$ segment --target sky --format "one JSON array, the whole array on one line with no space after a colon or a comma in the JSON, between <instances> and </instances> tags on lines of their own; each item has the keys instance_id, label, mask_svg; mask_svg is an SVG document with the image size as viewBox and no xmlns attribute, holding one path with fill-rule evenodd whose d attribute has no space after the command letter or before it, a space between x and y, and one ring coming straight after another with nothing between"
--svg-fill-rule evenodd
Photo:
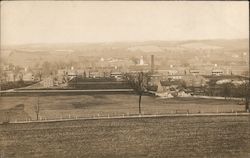
<instances>
[{"instance_id":1,"label":"sky","mask_svg":"<svg viewBox=\"0 0 250 158\"><path fill-rule=\"evenodd\" d=\"M9 1L1 2L1 44L11 45L12 44L45 43L64 43L87 42L105 42L128 41L166 40L212 39L224 39L245 38L249 38L249 11L248 2L216 1L218 2L210 1L190 2L184 1L169 1L171 2L163 1L98 1Z\"/></svg>"}]
</instances>

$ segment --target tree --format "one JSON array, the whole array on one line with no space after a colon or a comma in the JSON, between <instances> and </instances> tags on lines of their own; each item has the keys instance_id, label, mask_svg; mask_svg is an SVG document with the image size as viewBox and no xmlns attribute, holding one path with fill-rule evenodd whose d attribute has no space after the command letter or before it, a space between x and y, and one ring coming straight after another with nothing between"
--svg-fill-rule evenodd
<instances>
[{"instance_id":1,"label":"tree","mask_svg":"<svg viewBox=\"0 0 250 158\"><path fill-rule=\"evenodd\" d=\"M223 95L225 98L226 101L229 96L231 100L231 92L232 86L233 86L231 82L227 83L224 83L222 86L222 91Z\"/></svg>"},{"instance_id":2,"label":"tree","mask_svg":"<svg viewBox=\"0 0 250 158\"><path fill-rule=\"evenodd\" d=\"M8 75L4 70L3 73L1 75L3 76L4 82L7 82Z\"/></svg>"},{"instance_id":3,"label":"tree","mask_svg":"<svg viewBox=\"0 0 250 158\"><path fill-rule=\"evenodd\" d=\"M250 84L249 86L250 83L246 81L246 82L243 83L244 88L244 92L243 95L244 93L245 103L245 110L249 112L250 108L249 110L249 103L250 99L249 101L250 97L249 99L250 91Z\"/></svg>"},{"instance_id":4,"label":"tree","mask_svg":"<svg viewBox=\"0 0 250 158\"><path fill-rule=\"evenodd\" d=\"M41 74L45 77L46 77L50 76L53 72L53 66L50 62L46 61L42 64L42 71L41 69L42 73Z\"/></svg>"},{"instance_id":5,"label":"tree","mask_svg":"<svg viewBox=\"0 0 250 158\"><path fill-rule=\"evenodd\" d=\"M136 65L138 63L138 59L134 57L131 57L131 61Z\"/></svg>"},{"instance_id":6,"label":"tree","mask_svg":"<svg viewBox=\"0 0 250 158\"><path fill-rule=\"evenodd\" d=\"M13 68L13 78L15 83L17 77L18 77L19 74L22 69L21 67L17 66Z\"/></svg>"},{"instance_id":7,"label":"tree","mask_svg":"<svg viewBox=\"0 0 250 158\"><path fill-rule=\"evenodd\" d=\"M217 87L217 83L216 85L217 80L212 78L212 79L209 80L208 85L208 92L209 96L214 96L215 91Z\"/></svg>"},{"instance_id":8,"label":"tree","mask_svg":"<svg viewBox=\"0 0 250 158\"><path fill-rule=\"evenodd\" d=\"M140 73L132 74L126 74L125 76L126 80L129 84L134 90L137 95L139 95L139 114L141 114L141 101L143 93L146 91L146 87L148 79L148 74L143 72L138 72Z\"/></svg>"},{"instance_id":9,"label":"tree","mask_svg":"<svg viewBox=\"0 0 250 158\"><path fill-rule=\"evenodd\" d=\"M35 107L36 119L37 121L39 118L40 107L39 96L37 99L37 103Z\"/></svg>"},{"instance_id":10,"label":"tree","mask_svg":"<svg viewBox=\"0 0 250 158\"><path fill-rule=\"evenodd\" d=\"M237 97L241 97L243 102L244 99L245 109L247 111L249 111L250 109L249 104L250 100L249 99L250 91L249 82L246 80L245 80L241 83L243 84L238 85L234 91L234 92Z\"/></svg>"},{"instance_id":11,"label":"tree","mask_svg":"<svg viewBox=\"0 0 250 158\"><path fill-rule=\"evenodd\" d=\"M35 72L34 74L36 79L39 81L42 81L43 73L43 72L41 68L38 68Z\"/></svg>"}]
</instances>

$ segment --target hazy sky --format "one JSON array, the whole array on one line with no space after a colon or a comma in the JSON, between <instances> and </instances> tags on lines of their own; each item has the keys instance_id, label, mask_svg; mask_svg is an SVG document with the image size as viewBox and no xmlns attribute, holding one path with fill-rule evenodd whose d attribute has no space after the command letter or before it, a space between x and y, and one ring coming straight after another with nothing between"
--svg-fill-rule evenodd
<instances>
[{"instance_id":1,"label":"hazy sky","mask_svg":"<svg viewBox=\"0 0 250 158\"><path fill-rule=\"evenodd\" d=\"M82 1L45 1L41 2L35 1L9 1L1 2L1 38L2 44L44 43L77 42L99 42L122 41L166 40L206 39L223 38L248 38L249 34L249 25L248 21L249 11L248 2L222 2L224 1L216 2L165 2L161 1L155 2L150 1L139 2L132 1L128 2L122 1L118 2L112 1L90 1L86 2Z\"/></svg>"}]
</instances>

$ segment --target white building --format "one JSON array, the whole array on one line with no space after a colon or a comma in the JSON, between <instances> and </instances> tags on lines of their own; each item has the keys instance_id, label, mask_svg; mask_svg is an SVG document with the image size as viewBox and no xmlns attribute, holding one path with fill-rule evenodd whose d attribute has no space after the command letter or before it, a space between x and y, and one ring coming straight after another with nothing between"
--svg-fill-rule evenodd
<instances>
[{"instance_id":1,"label":"white building","mask_svg":"<svg viewBox=\"0 0 250 158\"><path fill-rule=\"evenodd\" d=\"M31 73L25 73L23 76L23 81L34 81L34 75Z\"/></svg>"},{"instance_id":2,"label":"white building","mask_svg":"<svg viewBox=\"0 0 250 158\"><path fill-rule=\"evenodd\" d=\"M120 72L111 72L110 77L114 77L115 79L119 81L123 80L123 74Z\"/></svg>"},{"instance_id":3,"label":"white building","mask_svg":"<svg viewBox=\"0 0 250 158\"><path fill-rule=\"evenodd\" d=\"M223 75L224 74L224 70L220 69L213 69L212 71L212 75L219 76Z\"/></svg>"}]
</instances>

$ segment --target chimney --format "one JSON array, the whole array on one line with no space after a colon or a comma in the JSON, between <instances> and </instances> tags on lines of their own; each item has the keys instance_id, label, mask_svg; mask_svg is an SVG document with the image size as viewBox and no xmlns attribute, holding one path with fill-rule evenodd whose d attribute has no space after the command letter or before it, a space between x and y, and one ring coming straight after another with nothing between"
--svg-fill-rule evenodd
<instances>
[{"instance_id":1,"label":"chimney","mask_svg":"<svg viewBox=\"0 0 250 158\"><path fill-rule=\"evenodd\" d=\"M154 73L154 55L151 55L151 72Z\"/></svg>"}]
</instances>

